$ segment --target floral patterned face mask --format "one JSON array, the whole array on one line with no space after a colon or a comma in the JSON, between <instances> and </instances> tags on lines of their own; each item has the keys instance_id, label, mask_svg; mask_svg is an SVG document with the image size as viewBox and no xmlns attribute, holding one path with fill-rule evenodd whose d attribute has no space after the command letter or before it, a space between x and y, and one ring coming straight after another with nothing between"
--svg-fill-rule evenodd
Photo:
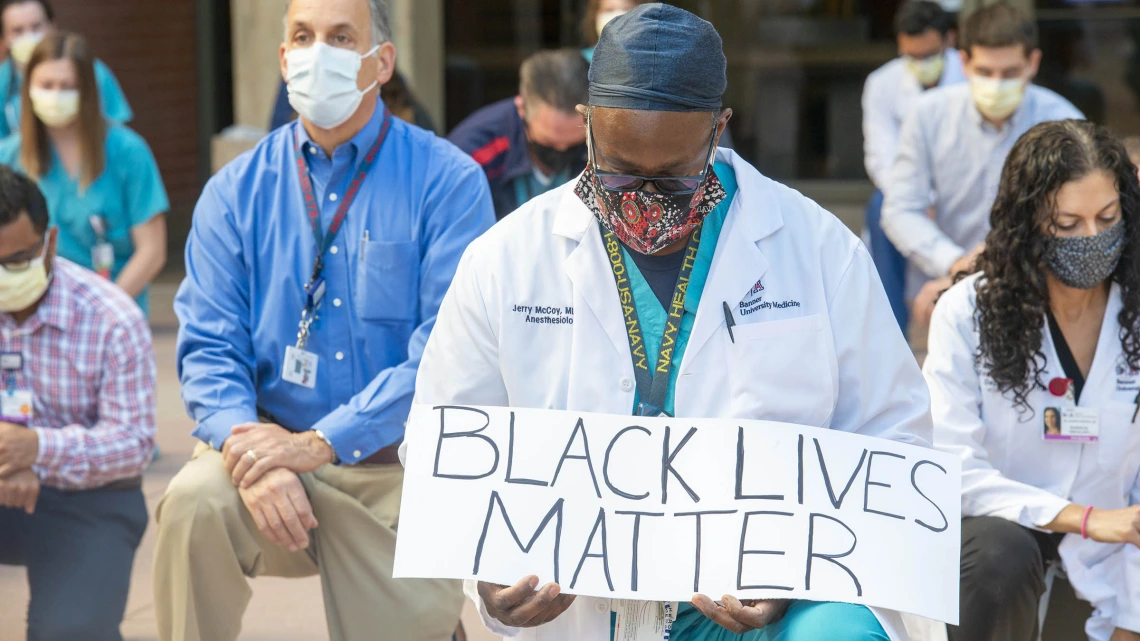
<instances>
[{"instance_id":1,"label":"floral patterned face mask","mask_svg":"<svg viewBox=\"0 0 1140 641\"><path fill-rule=\"evenodd\" d=\"M604 228L612 232L628 248L642 254L653 254L683 239L697 227L711 211L725 199L726 193L714 171L710 168L701 186L693 193L669 194L640 191L615 192L600 186L592 167L588 166L575 187L575 193L591 211Z\"/></svg>"},{"instance_id":2,"label":"floral patterned face mask","mask_svg":"<svg viewBox=\"0 0 1140 641\"><path fill-rule=\"evenodd\" d=\"M703 172L696 176L673 176L647 177L622 174L599 170L593 152L592 124L587 116L587 126L591 147L590 161L575 187L575 193L605 228L610 231L627 247L642 254L653 254L683 239L697 227L711 211L725 199L727 195L712 167L717 130L714 122ZM653 183L657 191L644 191L646 183Z\"/></svg>"}]
</instances>

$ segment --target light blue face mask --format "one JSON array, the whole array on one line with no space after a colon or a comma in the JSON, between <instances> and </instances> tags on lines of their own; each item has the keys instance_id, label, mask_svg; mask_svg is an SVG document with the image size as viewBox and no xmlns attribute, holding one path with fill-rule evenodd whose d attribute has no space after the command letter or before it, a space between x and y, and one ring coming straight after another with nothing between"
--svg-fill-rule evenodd
<instances>
[{"instance_id":1,"label":"light blue face mask","mask_svg":"<svg viewBox=\"0 0 1140 641\"><path fill-rule=\"evenodd\" d=\"M1111 228L1093 236L1071 237L1052 237L1047 241L1046 259L1049 269L1060 282L1069 287L1086 290L1094 288L1109 278L1115 270L1124 249L1125 224L1122 220Z\"/></svg>"}]
</instances>

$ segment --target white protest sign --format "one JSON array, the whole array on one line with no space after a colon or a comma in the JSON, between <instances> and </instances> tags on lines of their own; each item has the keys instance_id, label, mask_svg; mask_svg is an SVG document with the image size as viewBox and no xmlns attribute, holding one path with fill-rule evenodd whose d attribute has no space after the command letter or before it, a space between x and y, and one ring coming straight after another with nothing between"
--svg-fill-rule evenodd
<instances>
[{"instance_id":1,"label":"white protest sign","mask_svg":"<svg viewBox=\"0 0 1140 641\"><path fill-rule=\"evenodd\" d=\"M470 578L510 585L531 574L558 583L565 593L653 601L689 601L693 594L851 602L917 614L953 624L958 623L960 539L960 463L955 457L920 447L848 433L774 422L728 419L647 418L545 410L477 407L434 407L414 406L406 428L407 458L394 571L395 578Z\"/></svg>"}]
</instances>

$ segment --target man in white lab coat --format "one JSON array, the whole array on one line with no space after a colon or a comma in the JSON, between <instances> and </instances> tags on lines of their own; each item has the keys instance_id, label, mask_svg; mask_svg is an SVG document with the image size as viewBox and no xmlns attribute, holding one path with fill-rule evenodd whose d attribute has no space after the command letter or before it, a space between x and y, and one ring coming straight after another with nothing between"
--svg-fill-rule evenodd
<instances>
[{"instance_id":1,"label":"man in white lab coat","mask_svg":"<svg viewBox=\"0 0 1140 641\"><path fill-rule=\"evenodd\" d=\"M929 397L913 357L901 335L866 249L838 220L801 195L767 179L733 153L715 147L732 111L722 108L726 66L721 40L712 25L681 9L654 2L615 19L602 34L590 73L590 104L579 108L586 118L590 160L581 178L528 203L470 246L443 303L417 377L417 402L568 409L617 414L766 419L825 427L923 445L930 443ZM847 604L800 601L740 601L726 594L718 603L701 594L680 609L670 637L676 641L715 639L734 633L749 641L897 641L905 638L898 614ZM566 596L555 583L539 587L537 577L524 577L512 587L470 582L466 588L488 627L499 634L548 641L603 641L612 638L609 600Z\"/></svg>"}]
</instances>

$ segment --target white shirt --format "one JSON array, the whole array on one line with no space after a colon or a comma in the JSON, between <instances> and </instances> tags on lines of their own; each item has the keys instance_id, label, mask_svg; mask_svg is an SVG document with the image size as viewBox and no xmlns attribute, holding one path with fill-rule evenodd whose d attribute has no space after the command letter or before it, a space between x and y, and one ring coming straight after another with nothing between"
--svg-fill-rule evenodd
<instances>
[{"instance_id":1,"label":"white shirt","mask_svg":"<svg viewBox=\"0 0 1140 641\"><path fill-rule=\"evenodd\" d=\"M895 157L902 125L915 100L926 90L908 69L905 60L900 57L888 62L871 73L866 80L862 99L865 166L868 175L877 188L884 190ZM943 87L966 82L959 51L949 47L944 52L944 70L936 87Z\"/></svg>"},{"instance_id":2,"label":"white shirt","mask_svg":"<svg viewBox=\"0 0 1140 641\"><path fill-rule=\"evenodd\" d=\"M898 328L868 252L840 221L797 192L764 177L734 153L721 149L718 159L733 166L739 187L724 224L675 385L676 416L770 419L831 428L922 445L930 441L928 394L913 357ZM630 415L635 401L634 372L618 294L596 219L575 194L572 182L527 203L469 246L441 308L417 375L416 403L531 407ZM534 641L605 641L609 639L610 600L580 597L561 617L534 630L511 629L488 617L471 581L467 588L492 632ZM573 307L573 323L535 324L514 309L515 304ZM753 306L754 314L735 314L734 343L726 326L723 303L734 309L758 295L782 306ZM873 610L893 640L906 639L897 613Z\"/></svg>"},{"instance_id":3,"label":"white shirt","mask_svg":"<svg viewBox=\"0 0 1140 641\"><path fill-rule=\"evenodd\" d=\"M1099 442L1086 444L1043 440L1043 408L1066 405L1046 389L1029 392L1030 413L1019 412L1010 397L997 392L996 383L974 363L979 341L975 325L976 289L980 275L974 275L951 288L937 303L930 330L929 351L923 370L931 391L936 447L962 458L963 516L995 516L1035 529L1050 523L1070 502L1110 510L1140 503L1140 427L1132 422L1140 376L1123 360L1117 320L1122 304L1119 286L1112 287L1096 352L1078 406L1099 409L1100 429ZM1102 544L1068 534L1059 548L1062 560L1077 594L1097 607L1086 628L1092 641L1107 641L1114 627L1140 631L1140 550L1132 546ZM1053 377L1065 377L1045 317L1040 318L1045 369L1040 378L1047 387Z\"/></svg>"},{"instance_id":4,"label":"white shirt","mask_svg":"<svg viewBox=\"0 0 1140 641\"><path fill-rule=\"evenodd\" d=\"M1033 85L1027 87L1023 101L1001 131L985 121L975 106L968 83L927 91L918 98L903 127L896 157L891 171L882 212L882 228L899 251L929 277L946 276L953 262L984 241L989 229L990 210L996 197L1003 165L1016 140L1036 124L1047 121L1084 118L1067 100L1049 90ZM936 210L932 221L926 213L932 205Z\"/></svg>"}]
</instances>

